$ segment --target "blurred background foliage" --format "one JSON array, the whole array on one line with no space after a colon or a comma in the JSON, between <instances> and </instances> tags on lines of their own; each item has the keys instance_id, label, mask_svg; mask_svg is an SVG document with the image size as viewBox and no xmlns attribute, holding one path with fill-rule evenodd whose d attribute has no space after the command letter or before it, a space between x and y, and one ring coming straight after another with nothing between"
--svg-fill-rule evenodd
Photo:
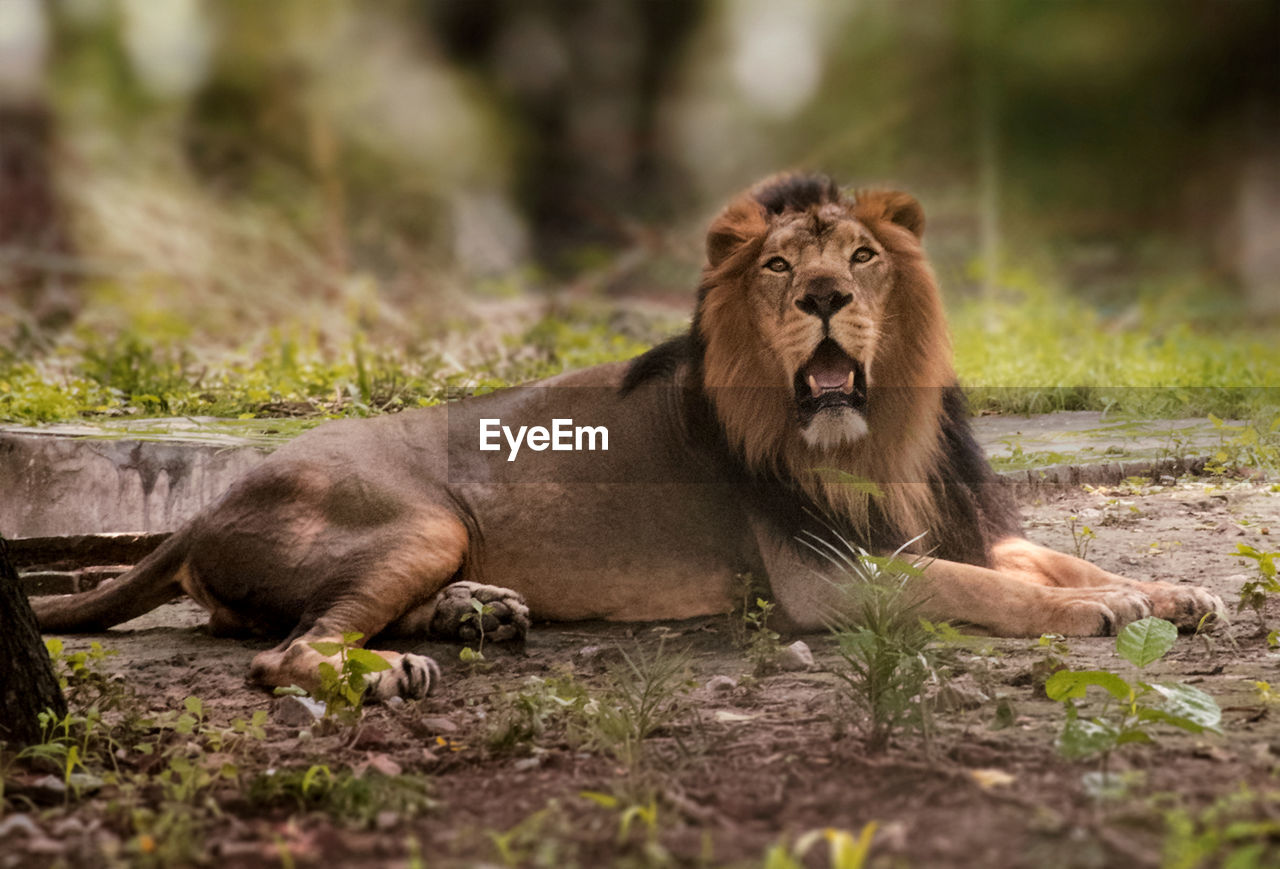
<instances>
[{"instance_id":1,"label":"blurred background foliage","mask_svg":"<svg viewBox=\"0 0 1280 869\"><path fill-rule=\"evenodd\" d=\"M1280 377L1280 4L1267 0L483 0L0 0L0 417L32 422L88 414L210 413L232 415L363 413L440 400L455 386L489 387L634 353L685 324L700 264L702 228L729 195L779 168L818 169L856 186L887 184L913 191L929 213L928 245L953 313L960 373L991 410L1116 406L1096 386L1214 386L1194 402L1131 398L1118 408L1153 413L1255 413Z\"/></svg>"}]
</instances>

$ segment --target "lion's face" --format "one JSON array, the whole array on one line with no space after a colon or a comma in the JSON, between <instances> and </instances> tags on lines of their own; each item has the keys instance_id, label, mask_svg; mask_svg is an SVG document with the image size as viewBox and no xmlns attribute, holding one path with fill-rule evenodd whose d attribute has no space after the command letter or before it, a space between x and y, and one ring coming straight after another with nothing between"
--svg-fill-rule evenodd
<instances>
[{"instance_id":1,"label":"lion's face","mask_svg":"<svg viewBox=\"0 0 1280 869\"><path fill-rule=\"evenodd\" d=\"M935 446L941 387L951 383L950 353L940 299L919 243L924 221L919 204L907 194L885 190L848 195L823 176L785 175L771 178L733 200L711 226L707 241L708 256L695 321L704 345L703 382L727 434L749 463L801 464L815 460L814 450L831 457L901 453L903 465L926 465Z\"/></svg>"},{"instance_id":2,"label":"lion's face","mask_svg":"<svg viewBox=\"0 0 1280 869\"><path fill-rule=\"evenodd\" d=\"M771 219L752 272L744 276L751 311L760 335L780 364L785 382L791 387L796 421L806 442L815 446L832 447L858 440L867 433L867 399L875 374L873 366L884 314L885 298L893 280L887 251L874 235L841 204L831 203L800 212L785 212Z\"/></svg>"}]
</instances>

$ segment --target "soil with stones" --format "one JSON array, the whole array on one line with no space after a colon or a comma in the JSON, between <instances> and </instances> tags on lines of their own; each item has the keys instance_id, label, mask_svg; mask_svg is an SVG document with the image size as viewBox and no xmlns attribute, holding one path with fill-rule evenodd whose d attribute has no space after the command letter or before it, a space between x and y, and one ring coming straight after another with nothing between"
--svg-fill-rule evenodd
<instances>
[{"instance_id":1,"label":"soil with stones","mask_svg":"<svg viewBox=\"0 0 1280 869\"><path fill-rule=\"evenodd\" d=\"M871 834L871 866L1215 866L1234 853L1243 865L1280 865L1280 660L1248 610L1207 636L1185 636L1141 678L1185 681L1212 695L1223 709L1222 736L1153 728L1155 743L1124 745L1107 762L1117 794L1097 796L1098 760L1067 761L1054 749L1065 711L1042 692L1049 650L1032 640L985 640L956 653L936 701L931 734L900 733L882 753L868 751L862 722L842 696L838 648L830 636L805 636L817 660L812 668L754 674L743 616L654 625L537 625L523 650L485 645L482 661L460 661L459 647L427 642L411 647L440 661L445 682L425 701L367 708L358 724L310 723L307 706L245 685L250 657L268 644L209 638L195 605L183 600L106 634L65 638L66 654L98 642L115 653L96 664L110 677L96 688L118 702L97 731L128 739L84 744L94 759L67 781L65 758L7 761L6 803L0 822L0 866L186 864L227 866L758 865L780 843L794 855L797 839L813 829ZM1131 577L1206 585L1233 610L1253 565L1234 556L1238 544L1280 550L1280 495L1262 482L1185 479L1175 485L1044 491L1024 508L1029 537ZM1108 638L1069 639L1064 665L1136 676ZM638 696L638 686L654 688L627 717L601 710ZM795 865L828 866L829 835ZM203 704L195 724L183 701L194 694ZM1280 601L1271 600L1265 616L1280 625ZM628 738L643 713L647 739ZM259 731L242 722L265 710ZM647 675L627 678L630 661Z\"/></svg>"}]
</instances>

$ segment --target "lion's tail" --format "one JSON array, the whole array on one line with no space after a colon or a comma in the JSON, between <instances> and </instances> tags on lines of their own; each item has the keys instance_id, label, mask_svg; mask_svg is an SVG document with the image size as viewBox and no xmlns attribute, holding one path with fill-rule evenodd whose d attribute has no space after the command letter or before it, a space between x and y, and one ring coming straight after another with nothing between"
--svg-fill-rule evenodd
<instances>
[{"instance_id":1,"label":"lion's tail","mask_svg":"<svg viewBox=\"0 0 1280 869\"><path fill-rule=\"evenodd\" d=\"M43 632L87 632L100 631L148 612L183 593L179 572L185 561L189 547L189 533L184 529L171 536L132 569L114 580L108 580L91 591L75 594L33 597L30 602Z\"/></svg>"}]
</instances>

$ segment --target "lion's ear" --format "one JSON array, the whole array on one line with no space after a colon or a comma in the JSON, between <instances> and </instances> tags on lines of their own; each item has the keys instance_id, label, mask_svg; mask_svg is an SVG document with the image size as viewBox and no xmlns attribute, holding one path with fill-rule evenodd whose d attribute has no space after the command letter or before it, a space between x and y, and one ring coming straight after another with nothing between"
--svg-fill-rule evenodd
<instances>
[{"instance_id":1,"label":"lion's ear","mask_svg":"<svg viewBox=\"0 0 1280 869\"><path fill-rule=\"evenodd\" d=\"M909 230L918 238L922 236L925 224L924 212L918 201L912 195L898 191L870 191L858 193L856 199L857 209L871 218L886 219Z\"/></svg>"},{"instance_id":2,"label":"lion's ear","mask_svg":"<svg viewBox=\"0 0 1280 869\"><path fill-rule=\"evenodd\" d=\"M750 196L743 196L730 204L712 224L707 234L706 247L709 266L713 268L717 267L743 244L764 233L766 226L763 207Z\"/></svg>"}]
</instances>

